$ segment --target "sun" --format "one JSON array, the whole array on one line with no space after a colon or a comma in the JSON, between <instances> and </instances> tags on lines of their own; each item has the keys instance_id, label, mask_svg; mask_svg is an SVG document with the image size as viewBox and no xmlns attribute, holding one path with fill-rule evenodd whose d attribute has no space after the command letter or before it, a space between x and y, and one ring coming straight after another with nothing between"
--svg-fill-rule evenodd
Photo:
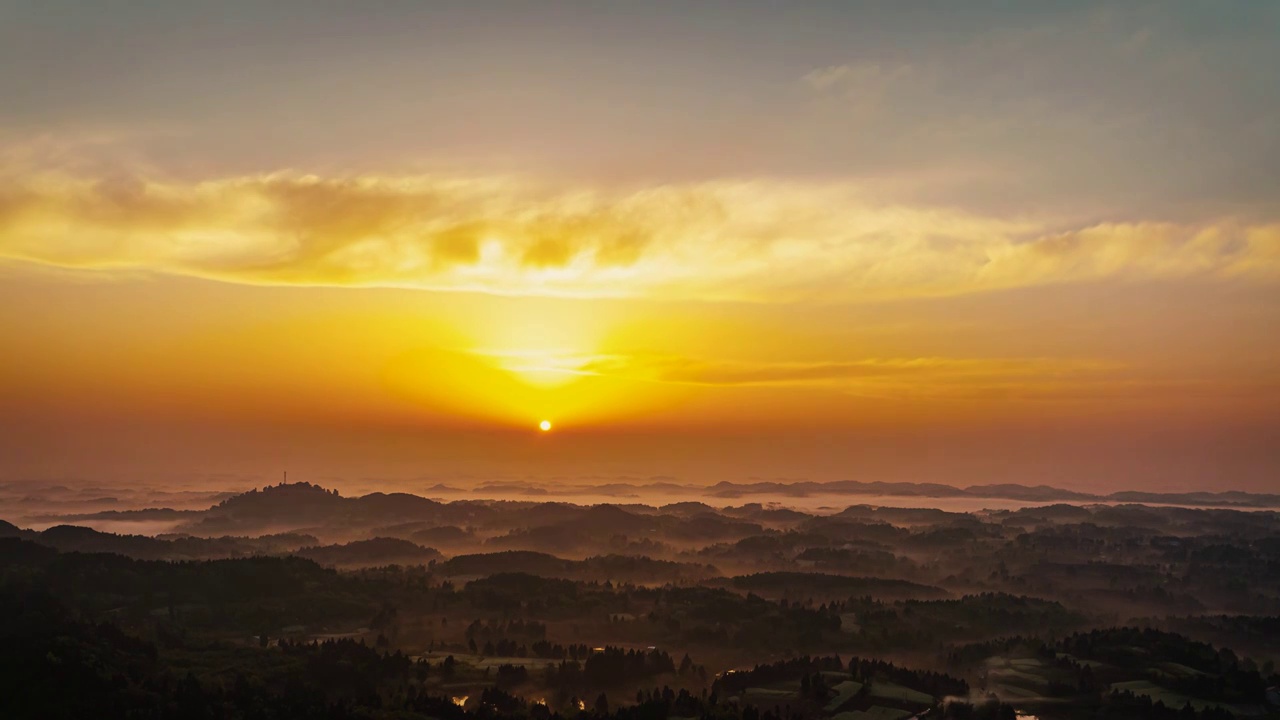
<instances>
[{"instance_id":1,"label":"sun","mask_svg":"<svg viewBox=\"0 0 1280 720\"><path fill-rule=\"evenodd\" d=\"M543 419L539 424L539 429L543 432L549 432L552 427L552 423L548 420Z\"/></svg>"}]
</instances>

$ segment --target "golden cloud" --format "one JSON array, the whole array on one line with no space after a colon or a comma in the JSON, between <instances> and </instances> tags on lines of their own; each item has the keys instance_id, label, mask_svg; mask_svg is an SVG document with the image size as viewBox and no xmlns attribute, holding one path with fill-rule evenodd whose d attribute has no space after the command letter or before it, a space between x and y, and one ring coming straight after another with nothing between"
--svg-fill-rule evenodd
<instances>
[{"instance_id":1,"label":"golden cloud","mask_svg":"<svg viewBox=\"0 0 1280 720\"><path fill-rule=\"evenodd\" d=\"M948 295L1049 283L1201 277L1271 282L1280 279L1280 226L1222 222L1200 226L1150 222L1103 224L1050 234L1040 222L984 217L949 209L876 204L854 184L726 181L661 186L628 192L553 189L509 178L372 177L331 179L285 173L189 183L138 179L88 180L52 174L11 174L0 182L0 257L92 271L139 270L244 283L403 287L500 293L785 301L804 299L838 301Z\"/></svg>"},{"instance_id":2,"label":"golden cloud","mask_svg":"<svg viewBox=\"0 0 1280 720\"><path fill-rule=\"evenodd\" d=\"M1102 360L1062 358L958 358L938 357L868 358L849 361L782 362L717 360L669 354L582 354L547 352L474 352L468 353L516 375L541 374L559 375L565 378L607 378L641 382L710 387L807 387L886 397L963 396L1009 390L1025 395L1049 395L1065 387L1093 386L1110 390L1133 384L1126 365Z\"/></svg>"}]
</instances>

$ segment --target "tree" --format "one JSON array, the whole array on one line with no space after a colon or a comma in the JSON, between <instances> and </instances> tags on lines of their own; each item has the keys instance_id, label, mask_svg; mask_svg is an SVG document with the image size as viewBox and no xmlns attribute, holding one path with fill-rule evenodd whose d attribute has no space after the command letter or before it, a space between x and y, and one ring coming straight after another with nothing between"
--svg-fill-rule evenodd
<instances>
[{"instance_id":1,"label":"tree","mask_svg":"<svg viewBox=\"0 0 1280 720\"><path fill-rule=\"evenodd\" d=\"M693 668L693 662L688 654L686 653L681 661L678 672L681 677L688 675Z\"/></svg>"},{"instance_id":2,"label":"tree","mask_svg":"<svg viewBox=\"0 0 1280 720\"><path fill-rule=\"evenodd\" d=\"M1092 670L1090 665L1084 665L1080 671L1079 675L1078 684L1079 690L1083 693L1091 692L1096 689L1096 684Z\"/></svg>"}]
</instances>

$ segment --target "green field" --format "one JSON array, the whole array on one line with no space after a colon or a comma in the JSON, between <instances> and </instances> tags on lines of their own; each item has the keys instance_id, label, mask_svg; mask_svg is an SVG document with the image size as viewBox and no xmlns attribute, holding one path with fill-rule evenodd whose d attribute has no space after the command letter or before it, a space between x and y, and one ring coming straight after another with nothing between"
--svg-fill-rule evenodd
<instances>
[{"instance_id":1,"label":"green field","mask_svg":"<svg viewBox=\"0 0 1280 720\"><path fill-rule=\"evenodd\" d=\"M881 706L873 706L865 710L843 712L833 716L832 720L901 720L912 715L911 711Z\"/></svg>"},{"instance_id":2,"label":"green field","mask_svg":"<svg viewBox=\"0 0 1280 720\"><path fill-rule=\"evenodd\" d=\"M992 691L1001 697L1020 699L1024 700L1042 697L1041 693L1022 687L1011 685L1007 685L996 683L991 686Z\"/></svg>"},{"instance_id":3,"label":"green field","mask_svg":"<svg viewBox=\"0 0 1280 720\"><path fill-rule=\"evenodd\" d=\"M745 690L743 694L744 701L760 703L758 702L788 699L793 698L796 694L794 690L760 687L752 687Z\"/></svg>"},{"instance_id":4,"label":"green field","mask_svg":"<svg viewBox=\"0 0 1280 720\"><path fill-rule=\"evenodd\" d=\"M994 656L986 661L988 675L993 687L999 694L1015 698L1028 699L1041 697L1047 692L1051 681L1059 680L1070 685L1074 680L1070 672L1036 657L1020 657Z\"/></svg>"},{"instance_id":5,"label":"green field","mask_svg":"<svg viewBox=\"0 0 1280 720\"><path fill-rule=\"evenodd\" d=\"M824 709L828 712L834 712L855 696L856 696L863 686L862 684L852 680L846 680L832 687L838 694L830 700Z\"/></svg>"},{"instance_id":6,"label":"green field","mask_svg":"<svg viewBox=\"0 0 1280 720\"><path fill-rule=\"evenodd\" d=\"M1147 695L1154 701L1160 701L1167 707L1175 709L1182 708L1189 701L1194 709L1201 710L1212 707L1220 707L1240 716L1250 716L1264 714L1264 710L1260 707L1236 705L1202 700L1166 689L1148 680L1135 680L1111 684L1111 689L1122 691L1127 690L1137 695Z\"/></svg>"},{"instance_id":7,"label":"green field","mask_svg":"<svg viewBox=\"0 0 1280 720\"><path fill-rule=\"evenodd\" d=\"M1102 669L1111 669L1113 666L1103 662L1094 660L1083 660L1067 653L1057 653L1057 657L1069 659L1084 666L1087 666L1095 670Z\"/></svg>"},{"instance_id":8,"label":"green field","mask_svg":"<svg viewBox=\"0 0 1280 720\"><path fill-rule=\"evenodd\" d=\"M1192 677L1204 675L1201 671L1195 669L1175 662L1162 662L1157 665L1158 669L1176 677Z\"/></svg>"},{"instance_id":9,"label":"green field","mask_svg":"<svg viewBox=\"0 0 1280 720\"><path fill-rule=\"evenodd\" d=\"M1044 688L1048 686L1049 680L1041 675L1012 668L994 668L989 671L989 676L998 682L1006 684L1010 683L1033 686L1039 688Z\"/></svg>"},{"instance_id":10,"label":"green field","mask_svg":"<svg viewBox=\"0 0 1280 720\"><path fill-rule=\"evenodd\" d=\"M931 706L936 701L933 697L925 693L910 689L894 683L878 679L871 682L869 693L873 697L903 701L907 703L925 706Z\"/></svg>"}]
</instances>

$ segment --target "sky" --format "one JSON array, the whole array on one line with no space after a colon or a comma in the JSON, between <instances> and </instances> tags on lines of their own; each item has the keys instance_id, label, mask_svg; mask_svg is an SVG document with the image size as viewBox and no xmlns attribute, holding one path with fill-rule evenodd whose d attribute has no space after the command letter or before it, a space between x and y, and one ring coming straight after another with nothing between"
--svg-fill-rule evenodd
<instances>
[{"instance_id":1,"label":"sky","mask_svg":"<svg viewBox=\"0 0 1280 720\"><path fill-rule=\"evenodd\" d=\"M505 478L674 478L697 484L746 478L1044 484L1087 490L1280 490L1280 2L430 2L0 2L0 481L202 483L289 477L401 488Z\"/></svg>"}]
</instances>

